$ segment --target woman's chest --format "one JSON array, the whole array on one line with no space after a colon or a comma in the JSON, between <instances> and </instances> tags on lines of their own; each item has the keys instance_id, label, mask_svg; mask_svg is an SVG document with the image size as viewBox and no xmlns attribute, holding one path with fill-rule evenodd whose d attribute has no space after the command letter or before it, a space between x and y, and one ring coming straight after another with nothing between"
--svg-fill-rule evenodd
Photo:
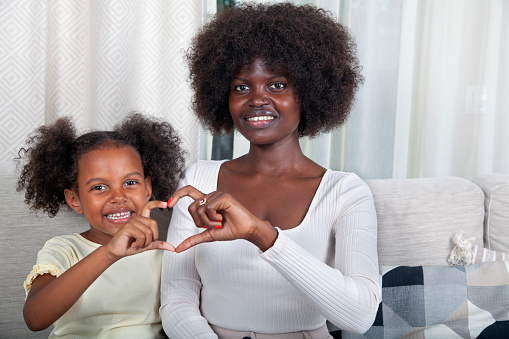
<instances>
[{"instance_id":1,"label":"woman's chest","mask_svg":"<svg viewBox=\"0 0 509 339\"><path fill-rule=\"evenodd\" d=\"M258 247L247 241L240 239L235 241L204 243L196 247L195 261L198 272L203 281L214 282L219 286L232 289L239 288L259 279L266 282L271 281L278 286L283 279L279 272L261 257ZM323 218L322 222L316 220L318 224L306 222L293 229L278 231L299 246L303 252L316 258L325 263L332 265L335 251L335 239L333 226L322 224L327 221Z\"/></svg>"},{"instance_id":2,"label":"woman's chest","mask_svg":"<svg viewBox=\"0 0 509 339\"><path fill-rule=\"evenodd\" d=\"M240 176L233 175L224 180L218 179L218 190L230 194L246 207L249 211L262 220L267 220L273 225L283 229L291 229L301 224L305 218L312 204L314 198L320 186L321 177L313 178L274 178L257 176L247 179Z\"/></svg>"}]
</instances>

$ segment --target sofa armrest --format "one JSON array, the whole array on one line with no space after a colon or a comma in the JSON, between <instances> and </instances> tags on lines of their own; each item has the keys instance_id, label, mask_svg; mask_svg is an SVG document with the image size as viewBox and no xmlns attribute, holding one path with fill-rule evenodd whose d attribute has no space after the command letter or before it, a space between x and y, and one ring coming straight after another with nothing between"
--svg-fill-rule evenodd
<instances>
[{"instance_id":1,"label":"sofa armrest","mask_svg":"<svg viewBox=\"0 0 509 339\"><path fill-rule=\"evenodd\" d=\"M485 247L491 250L509 253L509 175L503 174L483 174L472 181L477 184L483 190L485 197L484 241Z\"/></svg>"}]
</instances>

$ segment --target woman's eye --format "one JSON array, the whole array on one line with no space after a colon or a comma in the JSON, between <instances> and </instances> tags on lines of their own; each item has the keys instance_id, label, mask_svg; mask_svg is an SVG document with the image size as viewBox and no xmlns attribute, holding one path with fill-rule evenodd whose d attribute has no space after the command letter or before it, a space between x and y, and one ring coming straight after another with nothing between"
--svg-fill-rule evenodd
<instances>
[{"instance_id":1,"label":"woman's eye","mask_svg":"<svg viewBox=\"0 0 509 339\"><path fill-rule=\"evenodd\" d=\"M243 84L239 85L234 86L234 90L237 92L241 92L246 91L250 88L247 85Z\"/></svg>"},{"instance_id":2,"label":"woman's eye","mask_svg":"<svg viewBox=\"0 0 509 339\"><path fill-rule=\"evenodd\" d=\"M286 88L286 84L278 82L279 83L275 83L271 85L270 84L270 88L274 90L281 90Z\"/></svg>"}]
</instances>

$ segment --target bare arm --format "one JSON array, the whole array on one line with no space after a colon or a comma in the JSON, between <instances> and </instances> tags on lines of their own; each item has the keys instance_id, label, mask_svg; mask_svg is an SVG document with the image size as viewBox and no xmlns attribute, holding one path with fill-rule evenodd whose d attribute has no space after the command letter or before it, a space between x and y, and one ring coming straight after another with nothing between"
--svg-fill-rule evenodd
<instances>
[{"instance_id":1,"label":"bare arm","mask_svg":"<svg viewBox=\"0 0 509 339\"><path fill-rule=\"evenodd\" d=\"M34 280L23 309L23 315L28 328L33 331L38 331L47 328L69 310L91 284L112 264L117 260L109 255L105 246L102 246L96 250L61 275L60 277L56 278L52 275L46 274L39 276Z\"/></svg>"},{"instance_id":2,"label":"bare arm","mask_svg":"<svg viewBox=\"0 0 509 339\"><path fill-rule=\"evenodd\" d=\"M34 280L23 309L23 315L28 328L34 331L43 330L51 325L69 310L87 289L108 267L123 257L154 249L174 250L173 246L163 241L157 241L158 234L157 222L149 218L150 210L156 207L166 207L166 203L152 201L145 205L140 215L132 218L117 232L109 243L98 248L65 272L57 278L49 274L40 275Z\"/></svg>"}]
</instances>

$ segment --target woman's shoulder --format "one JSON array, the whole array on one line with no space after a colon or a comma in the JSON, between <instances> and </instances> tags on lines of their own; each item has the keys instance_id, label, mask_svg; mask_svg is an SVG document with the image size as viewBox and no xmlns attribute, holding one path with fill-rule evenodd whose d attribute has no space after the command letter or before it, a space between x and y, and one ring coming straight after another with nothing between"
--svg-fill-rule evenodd
<instances>
[{"instance_id":1,"label":"woman's shoulder","mask_svg":"<svg viewBox=\"0 0 509 339\"><path fill-rule=\"evenodd\" d=\"M371 190L366 182L355 173L353 172L337 171L328 169L326 172L323 179L324 183L323 184L327 189L324 191L334 194L343 195L347 193L352 193L356 195L368 196L372 196Z\"/></svg>"},{"instance_id":2,"label":"woman's shoulder","mask_svg":"<svg viewBox=\"0 0 509 339\"><path fill-rule=\"evenodd\" d=\"M183 185L192 185L196 187L196 185L200 186L202 184L209 184L213 183L215 185L217 182L217 177L221 166L226 160L219 161L213 160L200 160L187 167L184 173L184 180Z\"/></svg>"},{"instance_id":3,"label":"woman's shoulder","mask_svg":"<svg viewBox=\"0 0 509 339\"><path fill-rule=\"evenodd\" d=\"M189 173L204 172L215 171L219 171L220 166L225 162L228 160L199 160L194 163L190 165L186 168L185 173L187 176Z\"/></svg>"},{"instance_id":4,"label":"woman's shoulder","mask_svg":"<svg viewBox=\"0 0 509 339\"><path fill-rule=\"evenodd\" d=\"M353 172L339 171L328 169L326 172L324 176L325 179L332 182L353 185L367 185L365 181L359 177L356 173Z\"/></svg>"}]
</instances>

